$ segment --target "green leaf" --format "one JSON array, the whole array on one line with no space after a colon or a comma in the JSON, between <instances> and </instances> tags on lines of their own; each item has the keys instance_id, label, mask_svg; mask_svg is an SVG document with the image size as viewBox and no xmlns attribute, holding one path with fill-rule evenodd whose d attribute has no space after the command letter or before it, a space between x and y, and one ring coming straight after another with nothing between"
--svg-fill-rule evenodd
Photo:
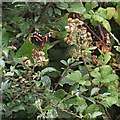
<instances>
[{"instance_id":1,"label":"green leaf","mask_svg":"<svg viewBox=\"0 0 120 120\"><path fill-rule=\"evenodd\" d=\"M72 105L76 104L77 100L77 97L72 97L68 99L65 101L65 104L68 104L68 106L72 106Z\"/></svg>"},{"instance_id":2,"label":"green leaf","mask_svg":"<svg viewBox=\"0 0 120 120\"><path fill-rule=\"evenodd\" d=\"M68 8L68 4L66 3L57 3L57 5L56 3L57 7L63 10L64 10Z\"/></svg>"},{"instance_id":3,"label":"green leaf","mask_svg":"<svg viewBox=\"0 0 120 120\"><path fill-rule=\"evenodd\" d=\"M111 107L112 105L117 103L118 101L118 96L114 96L112 97L108 97L104 98L104 99L109 106Z\"/></svg>"},{"instance_id":4,"label":"green leaf","mask_svg":"<svg viewBox=\"0 0 120 120\"><path fill-rule=\"evenodd\" d=\"M91 15L89 14L85 14L82 16L86 19L90 19L91 17Z\"/></svg>"},{"instance_id":5,"label":"green leaf","mask_svg":"<svg viewBox=\"0 0 120 120\"><path fill-rule=\"evenodd\" d=\"M28 2L25 0L13 0L12 4L14 4L16 2Z\"/></svg>"},{"instance_id":6,"label":"green leaf","mask_svg":"<svg viewBox=\"0 0 120 120\"><path fill-rule=\"evenodd\" d=\"M107 19L110 20L113 16L115 12L115 8L113 7L108 7L106 8L107 12Z\"/></svg>"},{"instance_id":7,"label":"green leaf","mask_svg":"<svg viewBox=\"0 0 120 120\"><path fill-rule=\"evenodd\" d=\"M98 47L95 46L93 47L88 48L88 50L94 50Z\"/></svg>"},{"instance_id":8,"label":"green leaf","mask_svg":"<svg viewBox=\"0 0 120 120\"><path fill-rule=\"evenodd\" d=\"M88 97L87 99L94 104L96 103L96 101L94 97Z\"/></svg>"},{"instance_id":9,"label":"green leaf","mask_svg":"<svg viewBox=\"0 0 120 120\"><path fill-rule=\"evenodd\" d=\"M21 110L25 110L24 106L21 104L21 105L14 107L12 111L17 112Z\"/></svg>"},{"instance_id":10,"label":"green leaf","mask_svg":"<svg viewBox=\"0 0 120 120\"><path fill-rule=\"evenodd\" d=\"M59 61L66 66L68 66L68 63L64 60Z\"/></svg>"},{"instance_id":11,"label":"green leaf","mask_svg":"<svg viewBox=\"0 0 120 120\"><path fill-rule=\"evenodd\" d=\"M81 106L85 108L87 107L87 104L85 99L81 97L77 97L77 105Z\"/></svg>"},{"instance_id":12,"label":"green leaf","mask_svg":"<svg viewBox=\"0 0 120 120\"><path fill-rule=\"evenodd\" d=\"M50 17L51 16L53 15L53 8L51 7L49 7L47 11Z\"/></svg>"},{"instance_id":13,"label":"green leaf","mask_svg":"<svg viewBox=\"0 0 120 120\"><path fill-rule=\"evenodd\" d=\"M90 73L92 77L99 78L101 77L99 70L100 69L95 68L97 69L95 69L91 72Z\"/></svg>"},{"instance_id":14,"label":"green leaf","mask_svg":"<svg viewBox=\"0 0 120 120\"><path fill-rule=\"evenodd\" d=\"M41 81L43 85L44 86L49 89L50 89L51 83L51 81L49 77L47 76L43 76L42 78L41 76Z\"/></svg>"},{"instance_id":15,"label":"green leaf","mask_svg":"<svg viewBox=\"0 0 120 120\"><path fill-rule=\"evenodd\" d=\"M47 67L41 71L41 75L44 75L48 73L49 72L53 72L57 71L55 68L51 67Z\"/></svg>"},{"instance_id":16,"label":"green leaf","mask_svg":"<svg viewBox=\"0 0 120 120\"><path fill-rule=\"evenodd\" d=\"M96 111L98 112L94 112L92 115L92 118L95 118L102 115L102 112Z\"/></svg>"},{"instance_id":17,"label":"green leaf","mask_svg":"<svg viewBox=\"0 0 120 120\"><path fill-rule=\"evenodd\" d=\"M111 57L111 52L107 52L104 56L104 63L105 65L110 61Z\"/></svg>"},{"instance_id":18,"label":"green leaf","mask_svg":"<svg viewBox=\"0 0 120 120\"><path fill-rule=\"evenodd\" d=\"M104 18L98 15L93 15L92 18L96 21L100 22L101 23L104 19Z\"/></svg>"},{"instance_id":19,"label":"green leaf","mask_svg":"<svg viewBox=\"0 0 120 120\"><path fill-rule=\"evenodd\" d=\"M73 91L77 91L77 88L80 86L78 85L80 84L76 83L71 86L69 91L72 92Z\"/></svg>"},{"instance_id":20,"label":"green leaf","mask_svg":"<svg viewBox=\"0 0 120 120\"><path fill-rule=\"evenodd\" d=\"M60 10L56 8L54 8L55 15L56 14L61 15L61 10Z\"/></svg>"},{"instance_id":21,"label":"green leaf","mask_svg":"<svg viewBox=\"0 0 120 120\"><path fill-rule=\"evenodd\" d=\"M105 29L109 32L111 31L111 27L108 21L104 19L102 23Z\"/></svg>"},{"instance_id":22,"label":"green leaf","mask_svg":"<svg viewBox=\"0 0 120 120\"><path fill-rule=\"evenodd\" d=\"M102 18L106 19L107 11L107 10L101 7L100 6L95 14L101 16Z\"/></svg>"},{"instance_id":23,"label":"green leaf","mask_svg":"<svg viewBox=\"0 0 120 120\"><path fill-rule=\"evenodd\" d=\"M16 53L15 57L17 57L17 58L25 56L29 58L30 59L32 59L32 49L35 48L33 49L37 48L37 47L29 42L30 41L26 39L22 46L20 48Z\"/></svg>"},{"instance_id":24,"label":"green leaf","mask_svg":"<svg viewBox=\"0 0 120 120\"><path fill-rule=\"evenodd\" d=\"M78 3L72 3L71 5L70 3L70 8L66 10L68 10L68 12L73 12L83 14L86 10L84 6L82 5L84 4Z\"/></svg>"},{"instance_id":25,"label":"green leaf","mask_svg":"<svg viewBox=\"0 0 120 120\"><path fill-rule=\"evenodd\" d=\"M119 79L119 77L115 74L111 74L107 75L106 77L103 77L105 78L100 81L103 83L108 83Z\"/></svg>"},{"instance_id":26,"label":"green leaf","mask_svg":"<svg viewBox=\"0 0 120 120\"><path fill-rule=\"evenodd\" d=\"M115 49L119 52L120 52L120 46L114 46Z\"/></svg>"},{"instance_id":27,"label":"green leaf","mask_svg":"<svg viewBox=\"0 0 120 120\"><path fill-rule=\"evenodd\" d=\"M99 85L100 83L100 78L96 78L91 81L96 85Z\"/></svg>"},{"instance_id":28,"label":"green leaf","mask_svg":"<svg viewBox=\"0 0 120 120\"><path fill-rule=\"evenodd\" d=\"M0 70L5 67L5 61L1 59L0 60Z\"/></svg>"},{"instance_id":29,"label":"green leaf","mask_svg":"<svg viewBox=\"0 0 120 120\"><path fill-rule=\"evenodd\" d=\"M58 85L63 86L65 84L71 85L75 84L75 81L71 80L66 77L58 83L60 84Z\"/></svg>"},{"instance_id":30,"label":"green leaf","mask_svg":"<svg viewBox=\"0 0 120 120\"><path fill-rule=\"evenodd\" d=\"M10 83L8 79L7 81L1 83L1 88L0 89L1 91L5 91L10 87L11 83L11 81Z\"/></svg>"},{"instance_id":31,"label":"green leaf","mask_svg":"<svg viewBox=\"0 0 120 120\"><path fill-rule=\"evenodd\" d=\"M52 110L48 110L47 114L48 118L57 118L58 117L58 113L57 110L53 109Z\"/></svg>"},{"instance_id":32,"label":"green leaf","mask_svg":"<svg viewBox=\"0 0 120 120\"><path fill-rule=\"evenodd\" d=\"M112 73L112 68L108 65L104 65L100 67L100 71L101 75L103 78Z\"/></svg>"},{"instance_id":33,"label":"green leaf","mask_svg":"<svg viewBox=\"0 0 120 120\"><path fill-rule=\"evenodd\" d=\"M54 94L54 96L60 99L62 99L66 94L66 92L62 89L57 90Z\"/></svg>"},{"instance_id":34,"label":"green leaf","mask_svg":"<svg viewBox=\"0 0 120 120\"><path fill-rule=\"evenodd\" d=\"M47 106L43 109L46 111L53 109L55 109L50 105Z\"/></svg>"},{"instance_id":35,"label":"green leaf","mask_svg":"<svg viewBox=\"0 0 120 120\"><path fill-rule=\"evenodd\" d=\"M95 104L90 104L92 105L89 105L85 112L85 113L89 113L92 114L96 111L99 111L100 107L99 109L99 105Z\"/></svg>"},{"instance_id":36,"label":"green leaf","mask_svg":"<svg viewBox=\"0 0 120 120\"><path fill-rule=\"evenodd\" d=\"M58 43L59 43L59 41L55 41L49 44L44 44L43 49L43 50L45 54L45 58L48 58L48 53L47 53L49 49L50 49L55 45Z\"/></svg>"},{"instance_id":37,"label":"green leaf","mask_svg":"<svg viewBox=\"0 0 120 120\"><path fill-rule=\"evenodd\" d=\"M90 93L91 97L93 95L101 89L97 87L93 88L91 91L91 95Z\"/></svg>"},{"instance_id":38,"label":"green leaf","mask_svg":"<svg viewBox=\"0 0 120 120\"><path fill-rule=\"evenodd\" d=\"M120 2L118 2L118 4L116 8L116 10L113 16L114 20L120 25Z\"/></svg>"},{"instance_id":39,"label":"green leaf","mask_svg":"<svg viewBox=\"0 0 120 120\"><path fill-rule=\"evenodd\" d=\"M75 81L79 83L81 79L82 75L80 72L81 71L76 70L78 71L71 72L73 73L66 75L68 76L65 76L71 80Z\"/></svg>"},{"instance_id":40,"label":"green leaf","mask_svg":"<svg viewBox=\"0 0 120 120\"><path fill-rule=\"evenodd\" d=\"M3 46L7 46L9 42L9 37L7 32L5 28L3 28L2 31L2 44Z\"/></svg>"}]
</instances>

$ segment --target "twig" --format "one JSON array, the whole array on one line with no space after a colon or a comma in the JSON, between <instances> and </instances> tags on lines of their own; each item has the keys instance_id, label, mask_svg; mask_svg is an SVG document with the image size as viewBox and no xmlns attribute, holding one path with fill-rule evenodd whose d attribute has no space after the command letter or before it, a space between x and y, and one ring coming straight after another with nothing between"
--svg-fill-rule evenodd
<instances>
[{"instance_id":1,"label":"twig","mask_svg":"<svg viewBox=\"0 0 120 120\"><path fill-rule=\"evenodd\" d=\"M60 107L53 103L44 96L42 94L34 93L37 95L43 100L47 102L53 107L62 111L63 112L65 112L71 115L76 117L77 118L81 120L84 120L82 118L71 111L65 110L66 109L61 109Z\"/></svg>"},{"instance_id":2,"label":"twig","mask_svg":"<svg viewBox=\"0 0 120 120\"><path fill-rule=\"evenodd\" d=\"M103 41L104 41L105 37L104 38L104 33L103 33L101 25L98 26L98 27Z\"/></svg>"},{"instance_id":3,"label":"twig","mask_svg":"<svg viewBox=\"0 0 120 120\"><path fill-rule=\"evenodd\" d=\"M104 43L100 37L89 27L85 22L84 24L85 28L86 26L88 30L100 41L102 42L100 43L103 43L104 45ZM79 14L77 14L78 19L80 19L81 21L81 16L80 18Z\"/></svg>"},{"instance_id":4,"label":"twig","mask_svg":"<svg viewBox=\"0 0 120 120\"><path fill-rule=\"evenodd\" d=\"M25 93L25 90L22 91L15 97L14 98L12 101L12 102L16 100L19 96L24 94ZM33 83L30 87L30 89L26 91L27 92L31 90L31 89L34 85Z\"/></svg>"},{"instance_id":5,"label":"twig","mask_svg":"<svg viewBox=\"0 0 120 120\"><path fill-rule=\"evenodd\" d=\"M91 29L88 25L84 23L85 27L87 27L90 32L102 43L104 44L104 43L100 37Z\"/></svg>"},{"instance_id":6,"label":"twig","mask_svg":"<svg viewBox=\"0 0 120 120\"><path fill-rule=\"evenodd\" d=\"M41 12L38 19L36 20L35 24L36 24L42 21L43 18L45 13L48 8L52 3L47 3L43 8L41 11ZM34 25L31 25L33 26L29 28L26 35L25 34L24 38L27 38L30 32L34 29Z\"/></svg>"},{"instance_id":7,"label":"twig","mask_svg":"<svg viewBox=\"0 0 120 120\"><path fill-rule=\"evenodd\" d=\"M90 79L91 85L94 86L92 81L92 77L90 73L90 71L87 64L85 59L83 55L82 54L82 58L83 62L87 69Z\"/></svg>"},{"instance_id":8,"label":"twig","mask_svg":"<svg viewBox=\"0 0 120 120\"><path fill-rule=\"evenodd\" d=\"M115 37L113 33L109 32L110 34L118 44L119 46L120 44L119 40Z\"/></svg>"},{"instance_id":9,"label":"twig","mask_svg":"<svg viewBox=\"0 0 120 120\"><path fill-rule=\"evenodd\" d=\"M25 92L23 91L22 91L11 101L13 102L21 95Z\"/></svg>"},{"instance_id":10,"label":"twig","mask_svg":"<svg viewBox=\"0 0 120 120\"><path fill-rule=\"evenodd\" d=\"M70 68L72 66L67 66L66 70L64 70L57 83L54 88L54 92L55 91L60 81L66 76L67 72Z\"/></svg>"}]
</instances>

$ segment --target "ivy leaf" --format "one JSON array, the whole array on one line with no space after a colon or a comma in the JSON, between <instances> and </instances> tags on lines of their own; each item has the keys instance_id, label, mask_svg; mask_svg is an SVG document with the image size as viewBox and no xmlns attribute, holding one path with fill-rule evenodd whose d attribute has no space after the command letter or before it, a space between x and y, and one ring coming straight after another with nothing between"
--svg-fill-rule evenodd
<instances>
[{"instance_id":1,"label":"ivy leaf","mask_svg":"<svg viewBox=\"0 0 120 120\"><path fill-rule=\"evenodd\" d=\"M96 87L91 90L91 95L90 93L91 96L97 93L100 89L101 88Z\"/></svg>"},{"instance_id":2,"label":"ivy leaf","mask_svg":"<svg viewBox=\"0 0 120 120\"><path fill-rule=\"evenodd\" d=\"M105 29L109 32L111 31L111 27L108 21L104 19L102 23Z\"/></svg>"}]
</instances>

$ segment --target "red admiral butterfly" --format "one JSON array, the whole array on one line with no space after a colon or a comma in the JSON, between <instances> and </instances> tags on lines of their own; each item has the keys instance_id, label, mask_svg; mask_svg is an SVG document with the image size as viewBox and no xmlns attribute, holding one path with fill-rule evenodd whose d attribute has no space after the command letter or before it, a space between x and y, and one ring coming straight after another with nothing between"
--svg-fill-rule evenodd
<instances>
[{"instance_id":1,"label":"red admiral butterfly","mask_svg":"<svg viewBox=\"0 0 120 120\"><path fill-rule=\"evenodd\" d=\"M47 33L44 37L42 37L41 32L35 31L29 39L29 41L35 45L40 48L43 47L44 43L48 41L48 38L52 36L52 32Z\"/></svg>"}]
</instances>

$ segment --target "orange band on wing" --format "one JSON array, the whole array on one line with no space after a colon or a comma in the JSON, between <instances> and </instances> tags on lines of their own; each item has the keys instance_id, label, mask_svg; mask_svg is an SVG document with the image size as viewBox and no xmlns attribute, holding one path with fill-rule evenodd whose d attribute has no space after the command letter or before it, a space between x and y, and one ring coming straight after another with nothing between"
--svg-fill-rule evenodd
<instances>
[{"instance_id":1,"label":"orange band on wing","mask_svg":"<svg viewBox=\"0 0 120 120\"><path fill-rule=\"evenodd\" d=\"M36 35L33 36L36 37L39 41L43 42L41 41L43 40Z\"/></svg>"}]
</instances>

